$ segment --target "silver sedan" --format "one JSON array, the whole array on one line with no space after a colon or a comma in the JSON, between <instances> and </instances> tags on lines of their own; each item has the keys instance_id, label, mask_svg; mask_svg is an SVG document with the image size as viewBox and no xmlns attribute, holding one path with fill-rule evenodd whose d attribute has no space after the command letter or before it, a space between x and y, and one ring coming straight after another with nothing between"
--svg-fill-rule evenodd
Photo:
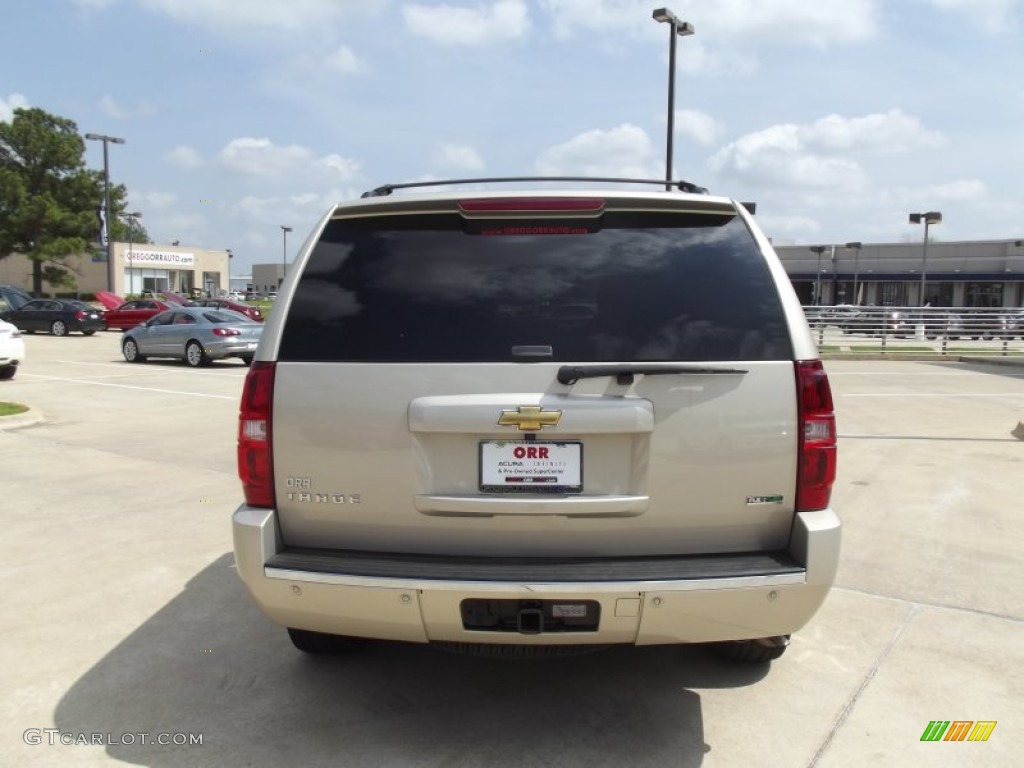
<instances>
[{"instance_id":1,"label":"silver sedan","mask_svg":"<svg viewBox=\"0 0 1024 768\"><path fill-rule=\"evenodd\" d=\"M177 358L194 367L206 366L214 359L238 357L247 365L251 365L264 325L233 311L200 307L177 307L161 313L124 333L121 344L125 360L129 362L142 362L148 357Z\"/></svg>"}]
</instances>

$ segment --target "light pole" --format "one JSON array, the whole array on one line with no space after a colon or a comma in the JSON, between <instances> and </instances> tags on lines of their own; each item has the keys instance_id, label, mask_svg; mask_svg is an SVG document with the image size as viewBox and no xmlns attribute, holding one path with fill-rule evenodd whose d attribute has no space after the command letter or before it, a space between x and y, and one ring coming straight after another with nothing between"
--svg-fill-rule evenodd
<instances>
[{"instance_id":1,"label":"light pole","mask_svg":"<svg viewBox=\"0 0 1024 768\"><path fill-rule=\"evenodd\" d=\"M827 246L813 246L808 249L817 254L817 266L815 286L814 306L821 306L821 262L822 256Z\"/></svg>"},{"instance_id":2,"label":"light pole","mask_svg":"<svg viewBox=\"0 0 1024 768\"><path fill-rule=\"evenodd\" d=\"M924 307L926 302L925 293L927 262L928 238L929 225L942 222L942 212L934 211L924 213L913 213L909 214L909 223L917 224L924 223L924 234L922 263L920 283L920 306Z\"/></svg>"},{"instance_id":3,"label":"light pole","mask_svg":"<svg viewBox=\"0 0 1024 768\"><path fill-rule=\"evenodd\" d=\"M292 231L292 227L280 225L283 236L282 277L278 286L279 290L286 276L287 248L287 233Z\"/></svg>"},{"instance_id":4,"label":"light pole","mask_svg":"<svg viewBox=\"0 0 1024 768\"><path fill-rule=\"evenodd\" d=\"M666 153L666 190L671 190L673 154L674 115L675 81L676 59L676 36L694 35L695 27L690 23L681 21L667 8L660 8L653 11L652 17L660 23L668 23L670 27L670 45L668 91L668 103Z\"/></svg>"},{"instance_id":5,"label":"light pole","mask_svg":"<svg viewBox=\"0 0 1024 768\"><path fill-rule=\"evenodd\" d=\"M103 141L104 177L104 205L103 232L106 236L107 264L107 287L110 292L114 293L114 247L109 225L111 216L109 163L108 148L108 143L124 144L126 139L93 133L88 133L83 137L88 140Z\"/></svg>"},{"instance_id":6,"label":"light pole","mask_svg":"<svg viewBox=\"0 0 1024 768\"><path fill-rule=\"evenodd\" d=\"M142 212L128 212L121 214L127 221L128 227L129 249L129 281L130 285L134 285L134 281L133 277L134 273L133 240L133 226L137 219L142 217ZM137 295L141 296L142 292L141 284Z\"/></svg>"},{"instance_id":7,"label":"light pole","mask_svg":"<svg viewBox=\"0 0 1024 768\"><path fill-rule=\"evenodd\" d=\"M851 249L855 251L853 288L853 304L858 305L860 304L858 289L859 265L859 254L863 244L858 241L845 243L845 249Z\"/></svg>"},{"instance_id":8,"label":"light pole","mask_svg":"<svg viewBox=\"0 0 1024 768\"><path fill-rule=\"evenodd\" d=\"M233 253L231 249L227 248L225 250L229 258L228 275L228 282L227 291L229 298L232 293L231 276L231 259L233 259Z\"/></svg>"}]
</instances>

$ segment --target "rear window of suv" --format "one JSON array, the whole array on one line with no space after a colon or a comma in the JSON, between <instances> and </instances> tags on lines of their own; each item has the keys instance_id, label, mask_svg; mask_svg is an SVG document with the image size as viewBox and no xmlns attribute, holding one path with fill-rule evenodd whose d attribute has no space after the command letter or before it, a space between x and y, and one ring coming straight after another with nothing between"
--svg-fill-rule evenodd
<instances>
[{"instance_id":1,"label":"rear window of suv","mask_svg":"<svg viewBox=\"0 0 1024 768\"><path fill-rule=\"evenodd\" d=\"M739 216L607 211L596 221L536 219L470 222L456 213L331 219L312 252L293 295L282 334L279 361L337 362L523 362L523 349L544 350L538 357L553 362L727 361L792 359L787 323L773 279L750 231Z\"/></svg>"}]
</instances>

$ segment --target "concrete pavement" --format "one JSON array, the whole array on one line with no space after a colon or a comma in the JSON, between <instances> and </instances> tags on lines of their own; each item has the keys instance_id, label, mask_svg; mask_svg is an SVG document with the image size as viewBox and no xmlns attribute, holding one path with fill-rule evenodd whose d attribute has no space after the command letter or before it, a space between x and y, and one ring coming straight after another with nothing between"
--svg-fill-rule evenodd
<instances>
[{"instance_id":1,"label":"concrete pavement","mask_svg":"<svg viewBox=\"0 0 1024 768\"><path fill-rule=\"evenodd\" d=\"M844 522L843 554L836 589L783 658L767 667L726 664L699 647L624 648L567 659L510 662L464 657L413 645L376 643L348 657L306 658L254 608L232 568L229 516L240 499L234 453L238 397L246 368L234 360L196 371L173 362L121 363L116 333L87 337L28 336L29 357L13 382L0 382L0 399L30 403L46 420L32 427L0 430L0 573L7 588L0 609L1 765L320 766L1012 766L1024 752L1024 557L1021 553L1024 442L1010 433L1024 417L1024 369L944 362L828 361L840 436L840 470L833 501ZM987 742L920 742L932 720L997 721ZM202 745L145 743L163 734L172 742L201 735Z\"/></svg>"}]
</instances>

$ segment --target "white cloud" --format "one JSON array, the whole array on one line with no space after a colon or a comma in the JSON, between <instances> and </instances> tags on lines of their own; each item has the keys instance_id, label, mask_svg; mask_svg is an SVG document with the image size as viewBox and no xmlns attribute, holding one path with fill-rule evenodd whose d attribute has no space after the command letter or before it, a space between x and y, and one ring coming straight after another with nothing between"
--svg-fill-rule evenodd
<instances>
[{"instance_id":1,"label":"white cloud","mask_svg":"<svg viewBox=\"0 0 1024 768\"><path fill-rule=\"evenodd\" d=\"M856 42L873 37L878 28L878 0L834 0L815 4L800 0L716 0L713 13L708 13L706 0L676 0L671 6L679 20L701 21L695 24L697 36L706 35L709 40L749 41L756 40L762 43L794 45ZM541 7L549 14L556 35L564 37L591 32L650 36L668 34L652 18L653 4L637 0L541 0Z\"/></svg>"},{"instance_id":2,"label":"white cloud","mask_svg":"<svg viewBox=\"0 0 1024 768\"><path fill-rule=\"evenodd\" d=\"M231 141L218 153L218 159L228 169L238 173L250 175L275 175L306 166L315 159L311 150L297 145L279 146L275 145L267 138L242 137Z\"/></svg>"},{"instance_id":3,"label":"white cloud","mask_svg":"<svg viewBox=\"0 0 1024 768\"><path fill-rule=\"evenodd\" d=\"M347 74L359 72L365 69L365 65L349 46L342 45L324 59L324 66L330 70Z\"/></svg>"},{"instance_id":4,"label":"white cloud","mask_svg":"<svg viewBox=\"0 0 1024 768\"><path fill-rule=\"evenodd\" d=\"M1021 7L1021 0L930 0L941 11L963 15L968 22L994 33L1004 33L1015 28L1018 24Z\"/></svg>"},{"instance_id":5,"label":"white cloud","mask_svg":"<svg viewBox=\"0 0 1024 768\"><path fill-rule=\"evenodd\" d=\"M360 0L356 2L340 2L336 0L248 0L241 2L234 0L142 0L142 5L152 11L163 14L182 24L231 30L246 28L280 29L291 31L321 29L337 24L338 20L354 13L374 13L383 5L382 0Z\"/></svg>"},{"instance_id":6,"label":"white cloud","mask_svg":"<svg viewBox=\"0 0 1024 768\"><path fill-rule=\"evenodd\" d=\"M675 131L677 135L685 136L702 145L710 145L714 143L722 130L722 125L709 115L701 111L686 109L675 111Z\"/></svg>"},{"instance_id":7,"label":"white cloud","mask_svg":"<svg viewBox=\"0 0 1024 768\"><path fill-rule=\"evenodd\" d=\"M879 198L883 203L891 207L905 208L909 210L929 210L943 203L968 203L984 201L988 195L987 185L982 181L975 179L962 179L949 182L912 188L908 187L899 187L880 191Z\"/></svg>"},{"instance_id":8,"label":"white cloud","mask_svg":"<svg viewBox=\"0 0 1024 768\"><path fill-rule=\"evenodd\" d=\"M853 118L831 115L807 125L781 124L744 136L720 149L708 162L712 169L733 177L766 184L810 188L837 187L847 192L861 188L866 182L866 176L859 163L850 156L856 153L889 154L906 152L918 148L933 148L946 143L942 134L925 129L917 119L894 109L887 112Z\"/></svg>"},{"instance_id":9,"label":"white cloud","mask_svg":"<svg viewBox=\"0 0 1024 768\"><path fill-rule=\"evenodd\" d=\"M331 178L336 181L349 182L358 178L361 170L358 162L350 158L346 158L336 154L331 154L316 160L314 164Z\"/></svg>"},{"instance_id":10,"label":"white cloud","mask_svg":"<svg viewBox=\"0 0 1024 768\"><path fill-rule=\"evenodd\" d=\"M333 153L317 158L311 149L297 145L278 146L266 138L242 137L231 141L219 151L218 160L227 170L241 175L270 177L295 176L333 182L350 182L359 178L361 169L355 160Z\"/></svg>"},{"instance_id":11,"label":"white cloud","mask_svg":"<svg viewBox=\"0 0 1024 768\"><path fill-rule=\"evenodd\" d=\"M708 162L712 169L725 175L771 186L788 186L818 188L838 186L859 188L865 181L864 173L856 162L845 158L824 156L811 151L801 138L801 127L791 124L782 124L749 134L723 147Z\"/></svg>"},{"instance_id":12,"label":"white cloud","mask_svg":"<svg viewBox=\"0 0 1024 768\"><path fill-rule=\"evenodd\" d=\"M154 191L148 192L133 193L131 196L135 203L134 207L145 213L170 210L177 201L177 194Z\"/></svg>"},{"instance_id":13,"label":"white cloud","mask_svg":"<svg viewBox=\"0 0 1024 768\"><path fill-rule=\"evenodd\" d=\"M663 167L655 157L651 140L643 129L630 124L624 124L610 130L592 130L579 135L562 144L549 148L541 153L535 164L536 171L542 175L578 175L629 178L660 178L664 172Z\"/></svg>"},{"instance_id":14,"label":"white cloud","mask_svg":"<svg viewBox=\"0 0 1024 768\"><path fill-rule=\"evenodd\" d=\"M19 93L11 93L7 99L0 98L0 122L7 122L12 119L14 109L19 108L27 108L30 106L26 97Z\"/></svg>"},{"instance_id":15,"label":"white cloud","mask_svg":"<svg viewBox=\"0 0 1024 768\"><path fill-rule=\"evenodd\" d=\"M181 168L195 168L201 166L203 162L202 158L196 150L190 147L183 145L179 145L163 156L164 160L172 164Z\"/></svg>"},{"instance_id":16,"label":"white cloud","mask_svg":"<svg viewBox=\"0 0 1024 768\"><path fill-rule=\"evenodd\" d=\"M458 7L445 4L437 5L403 4L402 12L406 27L409 32L429 39L436 43L474 46L485 45L494 41L521 38L526 35L530 27L528 8L524 0L499 0L489 5L478 4L475 8Z\"/></svg>"},{"instance_id":17,"label":"white cloud","mask_svg":"<svg viewBox=\"0 0 1024 768\"><path fill-rule=\"evenodd\" d=\"M815 234L821 229L818 222L810 217L799 215L762 215L758 214L757 219L763 231L770 233L773 240L776 244L783 244L779 241L787 239L797 239Z\"/></svg>"},{"instance_id":18,"label":"white cloud","mask_svg":"<svg viewBox=\"0 0 1024 768\"><path fill-rule=\"evenodd\" d=\"M449 144L439 144L431 155L433 164L440 167L457 171L481 171L485 166L483 160L475 149L467 145Z\"/></svg>"},{"instance_id":19,"label":"white cloud","mask_svg":"<svg viewBox=\"0 0 1024 768\"><path fill-rule=\"evenodd\" d=\"M131 107L126 107L117 103L113 97L108 94L103 96L100 100L100 108L109 116L116 119L125 119L140 116L147 116L155 113L155 107L147 102L142 101L136 102L135 106Z\"/></svg>"},{"instance_id":20,"label":"white cloud","mask_svg":"<svg viewBox=\"0 0 1024 768\"><path fill-rule=\"evenodd\" d=\"M903 152L917 148L936 148L944 145L947 141L941 133L925 129L916 117L908 116L898 109L892 109L885 113L877 113L855 118L846 118L839 115L830 115L820 119L811 125L800 129L801 140L810 146L833 150L871 150L886 154Z\"/></svg>"}]
</instances>

